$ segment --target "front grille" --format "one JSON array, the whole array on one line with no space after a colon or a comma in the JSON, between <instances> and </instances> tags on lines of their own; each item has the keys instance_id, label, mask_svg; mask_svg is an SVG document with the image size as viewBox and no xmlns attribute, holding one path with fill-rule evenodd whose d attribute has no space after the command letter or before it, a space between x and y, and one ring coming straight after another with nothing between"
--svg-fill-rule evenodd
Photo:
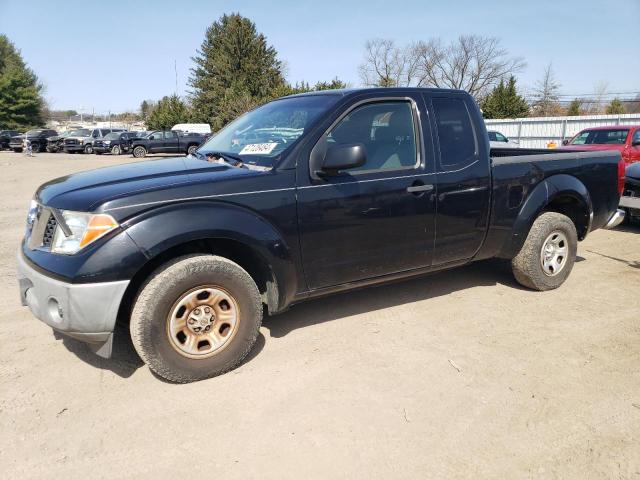
<instances>
[{"instance_id":1,"label":"front grille","mask_svg":"<svg viewBox=\"0 0 640 480\"><path fill-rule=\"evenodd\" d=\"M53 238L56 230L57 224L55 217L51 215L48 220L45 228L42 241L42 245L46 247L50 247L53 241Z\"/></svg>"},{"instance_id":2,"label":"front grille","mask_svg":"<svg viewBox=\"0 0 640 480\"><path fill-rule=\"evenodd\" d=\"M75 145L77 144L77 140L75 139L65 139L64 143L66 144L64 145Z\"/></svg>"}]
</instances>

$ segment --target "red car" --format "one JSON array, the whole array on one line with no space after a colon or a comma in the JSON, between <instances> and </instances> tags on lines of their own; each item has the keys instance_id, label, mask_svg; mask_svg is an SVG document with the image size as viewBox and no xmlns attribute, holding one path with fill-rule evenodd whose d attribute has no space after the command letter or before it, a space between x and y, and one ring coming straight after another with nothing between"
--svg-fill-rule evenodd
<instances>
[{"instance_id":1,"label":"red car","mask_svg":"<svg viewBox=\"0 0 640 480\"><path fill-rule=\"evenodd\" d=\"M630 126L626 125L624 126L610 126L589 128L581 131L569 140L564 140L562 150L598 151L599 150L616 150L621 152L622 158L626 164L629 164L640 161L640 125Z\"/></svg>"}]
</instances>

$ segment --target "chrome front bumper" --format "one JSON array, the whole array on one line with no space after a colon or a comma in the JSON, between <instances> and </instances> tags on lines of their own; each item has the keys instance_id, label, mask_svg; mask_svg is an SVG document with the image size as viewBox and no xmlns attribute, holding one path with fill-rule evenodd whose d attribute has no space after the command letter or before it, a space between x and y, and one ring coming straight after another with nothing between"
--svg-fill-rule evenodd
<instances>
[{"instance_id":1,"label":"chrome front bumper","mask_svg":"<svg viewBox=\"0 0 640 480\"><path fill-rule=\"evenodd\" d=\"M111 355L114 329L119 308L129 281L123 281L81 284L71 284L57 280L39 272L27 263L21 251L18 251L18 277L20 294L22 305L27 306L36 317L57 331L87 343L98 355L107 358Z\"/></svg>"},{"instance_id":2,"label":"chrome front bumper","mask_svg":"<svg viewBox=\"0 0 640 480\"><path fill-rule=\"evenodd\" d=\"M625 215L625 211L618 208L610 218L607 223L604 227L606 229L612 229L616 227L622 223L624 219Z\"/></svg>"}]
</instances>

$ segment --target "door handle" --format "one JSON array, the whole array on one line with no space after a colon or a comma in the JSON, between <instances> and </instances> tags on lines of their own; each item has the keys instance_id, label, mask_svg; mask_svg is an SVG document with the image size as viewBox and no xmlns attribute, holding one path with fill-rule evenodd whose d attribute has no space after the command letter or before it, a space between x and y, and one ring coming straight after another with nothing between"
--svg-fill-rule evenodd
<instances>
[{"instance_id":1,"label":"door handle","mask_svg":"<svg viewBox=\"0 0 640 480\"><path fill-rule=\"evenodd\" d=\"M414 183L414 184L408 187L407 188L407 192L413 194L422 194L425 192L433 191L434 187L432 184L422 184Z\"/></svg>"}]
</instances>

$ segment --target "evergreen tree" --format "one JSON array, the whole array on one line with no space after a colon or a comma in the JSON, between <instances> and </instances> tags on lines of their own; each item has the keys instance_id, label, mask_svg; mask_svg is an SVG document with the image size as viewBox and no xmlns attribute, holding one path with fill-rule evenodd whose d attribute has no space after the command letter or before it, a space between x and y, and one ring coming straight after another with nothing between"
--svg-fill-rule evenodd
<instances>
[{"instance_id":1,"label":"evergreen tree","mask_svg":"<svg viewBox=\"0 0 640 480\"><path fill-rule=\"evenodd\" d=\"M214 131L219 129L240 113L276 96L277 92L286 85L283 74L283 66L274 47L268 45L265 36L257 31L254 23L239 14L225 14L207 29L201 48L193 59L195 63L189 83L192 88L192 101L196 119L210 123Z\"/></svg>"},{"instance_id":2,"label":"evergreen tree","mask_svg":"<svg viewBox=\"0 0 640 480\"><path fill-rule=\"evenodd\" d=\"M9 40L6 35L0 34L0 128L6 129L27 130L33 127L37 127L43 125L42 111L44 106L44 102L41 95L42 87L33 71L27 67L19 52Z\"/></svg>"},{"instance_id":3,"label":"evergreen tree","mask_svg":"<svg viewBox=\"0 0 640 480\"><path fill-rule=\"evenodd\" d=\"M582 103L579 99L575 98L577 99L572 100L567 110L566 114L569 116L577 116L581 115L582 111Z\"/></svg>"},{"instance_id":4,"label":"evergreen tree","mask_svg":"<svg viewBox=\"0 0 640 480\"><path fill-rule=\"evenodd\" d=\"M341 89L347 88L347 84L336 77L329 82L322 81L315 84L314 89L316 91L326 90Z\"/></svg>"},{"instance_id":5,"label":"evergreen tree","mask_svg":"<svg viewBox=\"0 0 640 480\"><path fill-rule=\"evenodd\" d=\"M606 109L606 113L609 114L625 114L626 110L623 104L619 99L615 98Z\"/></svg>"},{"instance_id":6,"label":"evergreen tree","mask_svg":"<svg viewBox=\"0 0 640 480\"><path fill-rule=\"evenodd\" d=\"M190 112L188 107L176 94L164 97L154 105L148 114L145 122L148 129L155 130L170 129L175 125L181 123L187 123L190 119Z\"/></svg>"},{"instance_id":7,"label":"evergreen tree","mask_svg":"<svg viewBox=\"0 0 640 480\"><path fill-rule=\"evenodd\" d=\"M145 120L148 116L150 112L153 108L153 102L147 100L143 100L141 103L140 108L140 115L143 120Z\"/></svg>"},{"instance_id":8,"label":"evergreen tree","mask_svg":"<svg viewBox=\"0 0 640 480\"><path fill-rule=\"evenodd\" d=\"M481 103L481 107L484 117L489 119L500 118L518 118L527 116L529 110L529 106L524 98L517 93L515 77L511 76L506 84L503 79Z\"/></svg>"}]
</instances>

